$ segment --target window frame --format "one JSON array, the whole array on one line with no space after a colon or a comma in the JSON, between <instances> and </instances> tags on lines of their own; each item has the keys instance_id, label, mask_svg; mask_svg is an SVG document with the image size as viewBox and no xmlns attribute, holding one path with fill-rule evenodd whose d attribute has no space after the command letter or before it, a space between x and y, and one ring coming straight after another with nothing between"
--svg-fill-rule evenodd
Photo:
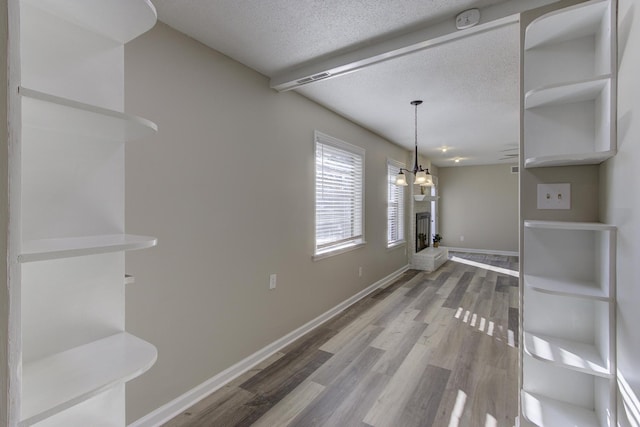
<instances>
[{"instance_id":1,"label":"window frame","mask_svg":"<svg viewBox=\"0 0 640 427\"><path fill-rule=\"evenodd\" d=\"M365 164L366 158L365 153L365 149L330 136L316 130L314 134L314 238L313 259L316 260L336 255L362 247L366 244L365 237ZM360 213L359 236L355 235L347 238L345 242L337 241L332 245L325 243L318 245L318 187L319 183L318 178L318 153L319 145L328 146L336 150L343 151L351 155L360 157L360 186L359 190L360 196L360 203L359 209ZM353 214L357 217L357 213L354 208Z\"/></svg>"},{"instance_id":2,"label":"window frame","mask_svg":"<svg viewBox=\"0 0 640 427\"><path fill-rule=\"evenodd\" d=\"M406 164L391 158L387 158L386 166L387 182L387 188L386 207L387 211L386 244L388 249L392 249L406 244L406 201L404 187L395 185L395 180L400 169L406 169ZM390 240L390 223L392 218L389 213L391 203L392 203L390 191L393 188L397 189L397 195L399 195L401 200L395 202L397 209L401 211L395 216L399 219L395 229L402 229L402 238L400 239ZM391 168L395 168L392 174Z\"/></svg>"}]
</instances>

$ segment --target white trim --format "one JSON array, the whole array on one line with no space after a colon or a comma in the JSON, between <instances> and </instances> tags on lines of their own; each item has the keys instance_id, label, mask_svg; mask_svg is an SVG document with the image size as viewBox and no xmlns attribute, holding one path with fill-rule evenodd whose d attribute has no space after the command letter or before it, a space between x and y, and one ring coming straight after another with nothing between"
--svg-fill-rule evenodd
<instances>
[{"instance_id":1,"label":"white trim","mask_svg":"<svg viewBox=\"0 0 640 427\"><path fill-rule=\"evenodd\" d=\"M519 253L515 251L503 251L488 249L474 249L464 248L450 247L446 247L449 251L458 252L474 253L485 254L499 255L510 256L519 256Z\"/></svg>"},{"instance_id":2,"label":"white trim","mask_svg":"<svg viewBox=\"0 0 640 427\"><path fill-rule=\"evenodd\" d=\"M378 281L305 324L261 349L171 401L132 423L128 427L155 427L165 423L196 403L222 387L272 355L276 352L332 318L374 291L391 283L410 268L406 265Z\"/></svg>"}]
</instances>

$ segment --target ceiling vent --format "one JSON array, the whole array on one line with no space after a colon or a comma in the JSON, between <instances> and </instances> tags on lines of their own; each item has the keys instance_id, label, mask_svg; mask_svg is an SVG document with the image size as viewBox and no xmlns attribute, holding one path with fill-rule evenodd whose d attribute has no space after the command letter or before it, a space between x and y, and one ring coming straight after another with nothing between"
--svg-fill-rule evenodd
<instances>
[{"instance_id":1,"label":"ceiling vent","mask_svg":"<svg viewBox=\"0 0 640 427\"><path fill-rule=\"evenodd\" d=\"M329 77L332 75L328 72L324 72L322 73L316 74L312 76L297 80L297 83L301 85L324 79Z\"/></svg>"}]
</instances>

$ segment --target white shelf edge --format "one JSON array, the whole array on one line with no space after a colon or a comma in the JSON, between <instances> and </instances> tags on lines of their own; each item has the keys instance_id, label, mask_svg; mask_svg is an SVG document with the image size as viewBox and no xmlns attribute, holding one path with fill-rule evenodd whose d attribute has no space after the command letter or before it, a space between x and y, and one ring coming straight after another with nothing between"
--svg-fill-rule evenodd
<instances>
[{"instance_id":1,"label":"white shelf edge","mask_svg":"<svg viewBox=\"0 0 640 427\"><path fill-rule=\"evenodd\" d=\"M616 155L616 150L608 150L603 151L584 153L565 154L546 156L530 157L525 159L525 168L548 167L578 165L588 165L599 164Z\"/></svg>"},{"instance_id":2,"label":"white shelf edge","mask_svg":"<svg viewBox=\"0 0 640 427\"><path fill-rule=\"evenodd\" d=\"M611 75L608 74L584 80L554 84L532 89L525 94L525 109L530 109L543 106L552 105L556 105L575 102L579 102L596 99L605 87L611 82Z\"/></svg>"},{"instance_id":3,"label":"white shelf edge","mask_svg":"<svg viewBox=\"0 0 640 427\"><path fill-rule=\"evenodd\" d=\"M107 1L95 0L23 0L34 6L69 22L122 44L126 43L151 29L157 21L157 12L150 0L111 0Z\"/></svg>"},{"instance_id":4,"label":"white shelf edge","mask_svg":"<svg viewBox=\"0 0 640 427\"><path fill-rule=\"evenodd\" d=\"M154 346L126 332L122 332L24 365L23 370L23 387L21 427L31 425L84 401L110 388L134 378L147 371L157 360L157 351Z\"/></svg>"},{"instance_id":5,"label":"white shelf edge","mask_svg":"<svg viewBox=\"0 0 640 427\"><path fill-rule=\"evenodd\" d=\"M552 295L564 296L591 299L607 302L610 300L610 296L601 289L593 282L582 281L566 279L553 278L524 274L524 283L526 287L535 291Z\"/></svg>"},{"instance_id":6,"label":"white shelf edge","mask_svg":"<svg viewBox=\"0 0 640 427\"><path fill-rule=\"evenodd\" d=\"M115 234L113 235L104 235L80 237L45 239L27 241L23 243L23 251L18 257L18 262L22 263L80 256L132 250L148 248L157 245L157 240L155 237L124 234Z\"/></svg>"},{"instance_id":7,"label":"white shelf edge","mask_svg":"<svg viewBox=\"0 0 640 427\"><path fill-rule=\"evenodd\" d=\"M522 414L528 421L537 426L542 427L565 427L569 426L592 427L600 427L595 411L575 405L563 402L524 390L521 391Z\"/></svg>"},{"instance_id":8,"label":"white shelf edge","mask_svg":"<svg viewBox=\"0 0 640 427\"><path fill-rule=\"evenodd\" d=\"M597 22L589 22L592 20L597 20L602 17L605 10L608 4L608 0L594 0L558 10L546 14L532 21L527 27L525 35L525 44L524 49L528 50L540 47L556 42L573 39L569 35L573 33L583 34L577 30L591 27L596 27ZM586 19L586 23L577 18L581 16ZM561 29L554 31L549 30L554 27ZM559 25L554 22L559 20Z\"/></svg>"},{"instance_id":9,"label":"white shelf edge","mask_svg":"<svg viewBox=\"0 0 640 427\"><path fill-rule=\"evenodd\" d=\"M57 96L20 86L17 91L23 98L23 108L27 111L23 115L23 120L27 126L52 130L58 129L63 131L98 136L106 139L127 140L134 140L157 133L158 128L156 124L147 119Z\"/></svg>"},{"instance_id":10,"label":"white shelf edge","mask_svg":"<svg viewBox=\"0 0 640 427\"><path fill-rule=\"evenodd\" d=\"M612 379L613 374L594 346L569 340L562 339L543 334L532 333L532 332L523 331L524 339L524 348L527 354L536 359L557 366L596 376Z\"/></svg>"},{"instance_id":11,"label":"white shelf edge","mask_svg":"<svg viewBox=\"0 0 640 427\"><path fill-rule=\"evenodd\" d=\"M524 220L524 227L528 228L547 229L574 230L597 231L613 231L617 228L615 225L596 222L583 222L561 221L526 220Z\"/></svg>"}]
</instances>

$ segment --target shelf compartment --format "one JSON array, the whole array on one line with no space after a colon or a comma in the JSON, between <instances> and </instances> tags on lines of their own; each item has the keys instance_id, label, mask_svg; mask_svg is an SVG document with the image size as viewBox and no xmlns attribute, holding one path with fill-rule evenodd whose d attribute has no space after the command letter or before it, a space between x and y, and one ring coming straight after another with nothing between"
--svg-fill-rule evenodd
<instances>
[{"instance_id":1,"label":"shelf compartment","mask_svg":"<svg viewBox=\"0 0 640 427\"><path fill-rule=\"evenodd\" d=\"M120 43L124 44L146 32L154 26L157 20L157 13L152 3L148 0L21 0L38 8L61 18L67 21Z\"/></svg>"},{"instance_id":2,"label":"shelf compartment","mask_svg":"<svg viewBox=\"0 0 640 427\"><path fill-rule=\"evenodd\" d=\"M596 0L563 9L545 15L533 21L527 28L525 38L525 50L529 50L551 44L565 41L596 34L601 31L603 18L606 14L609 2L606 0Z\"/></svg>"},{"instance_id":3,"label":"shelf compartment","mask_svg":"<svg viewBox=\"0 0 640 427\"><path fill-rule=\"evenodd\" d=\"M544 427L565 427L569 426L592 427L600 427L595 411L549 398L522 390L521 395L522 411L525 418L530 422L537 426Z\"/></svg>"},{"instance_id":4,"label":"shelf compartment","mask_svg":"<svg viewBox=\"0 0 640 427\"><path fill-rule=\"evenodd\" d=\"M569 340L562 339L542 334L531 333L524 331L524 347L527 354L539 360L559 366L593 375L609 378L613 376L607 363L601 356L594 345L586 344Z\"/></svg>"},{"instance_id":5,"label":"shelf compartment","mask_svg":"<svg viewBox=\"0 0 640 427\"><path fill-rule=\"evenodd\" d=\"M23 263L88 255L148 248L156 245L158 240L154 237L123 234L117 234L113 235L104 235L66 238L44 239L23 242L23 251L18 257L18 262Z\"/></svg>"},{"instance_id":6,"label":"shelf compartment","mask_svg":"<svg viewBox=\"0 0 640 427\"><path fill-rule=\"evenodd\" d=\"M608 224L585 222L551 221L538 221L524 220L524 252L527 260L523 265L524 287L549 294L587 298L606 302L615 295L615 277L616 227Z\"/></svg>"},{"instance_id":7,"label":"shelf compartment","mask_svg":"<svg viewBox=\"0 0 640 427\"><path fill-rule=\"evenodd\" d=\"M124 142L143 138L154 134L158 131L156 124L146 119L88 104L52 95L23 87L19 87L18 91L22 97L23 119L24 125L47 130L84 135L104 139Z\"/></svg>"},{"instance_id":8,"label":"shelf compartment","mask_svg":"<svg viewBox=\"0 0 640 427\"><path fill-rule=\"evenodd\" d=\"M598 164L616 154L614 120L610 104L612 99L611 80L607 75L570 83L549 85L529 91L525 96L524 129L525 141L524 154L526 168L569 165Z\"/></svg>"},{"instance_id":9,"label":"shelf compartment","mask_svg":"<svg viewBox=\"0 0 640 427\"><path fill-rule=\"evenodd\" d=\"M35 423L80 403L110 388L134 378L148 370L157 360L157 351L154 346L130 334L124 332L62 352L28 364L23 367L23 393L20 426L26 426Z\"/></svg>"},{"instance_id":10,"label":"shelf compartment","mask_svg":"<svg viewBox=\"0 0 640 427\"><path fill-rule=\"evenodd\" d=\"M551 85L531 90L525 94L525 109L529 109L549 105L554 105L571 103L597 99L605 88L609 87L611 80L609 75L581 81Z\"/></svg>"}]
</instances>

